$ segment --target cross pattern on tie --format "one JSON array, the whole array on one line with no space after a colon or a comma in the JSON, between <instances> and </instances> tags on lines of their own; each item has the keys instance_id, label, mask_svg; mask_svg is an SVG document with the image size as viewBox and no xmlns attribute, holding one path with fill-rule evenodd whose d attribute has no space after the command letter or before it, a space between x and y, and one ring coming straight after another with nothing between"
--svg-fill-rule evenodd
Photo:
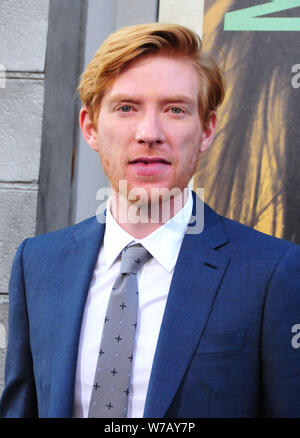
<instances>
[{"instance_id":1,"label":"cross pattern on tie","mask_svg":"<svg viewBox=\"0 0 300 438\"><path fill-rule=\"evenodd\" d=\"M137 244L126 247L122 252L120 272L113 286L108 305L104 322L101 344L96 369L89 410L88 418L119 418L126 417L127 413L128 398L130 387L131 372L136 329L137 325L138 295L137 273L143 265L151 256L141 244Z\"/></svg>"}]
</instances>

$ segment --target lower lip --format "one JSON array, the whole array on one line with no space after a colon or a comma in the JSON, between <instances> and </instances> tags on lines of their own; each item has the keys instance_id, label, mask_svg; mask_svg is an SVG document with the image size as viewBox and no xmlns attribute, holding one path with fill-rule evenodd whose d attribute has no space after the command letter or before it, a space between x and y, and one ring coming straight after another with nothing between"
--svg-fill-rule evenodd
<instances>
[{"instance_id":1,"label":"lower lip","mask_svg":"<svg viewBox=\"0 0 300 438\"><path fill-rule=\"evenodd\" d=\"M137 162L138 163L133 163L129 164L130 167L134 169L136 173L140 175L149 176L161 174L165 172L169 166L169 164L161 162L154 162L146 164L147 163Z\"/></svg>"}]
</instances>

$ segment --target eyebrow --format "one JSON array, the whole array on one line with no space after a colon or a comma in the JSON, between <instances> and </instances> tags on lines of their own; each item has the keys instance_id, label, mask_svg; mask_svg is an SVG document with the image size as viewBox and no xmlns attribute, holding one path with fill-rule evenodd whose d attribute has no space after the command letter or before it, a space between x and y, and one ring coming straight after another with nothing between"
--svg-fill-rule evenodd
<instances>
[{"instance_id":1,"label":"eyebrow","mask_svg":"<svg viewBox=\"0 0 300 438\"><path fill-rule=\"evenodd\" d=\"M173 95L162 99L163 101L170 102L181 102L194 105L193 104L195 103L195 100L185 95ZM196 101L197 103L197 98Z\"/></svg>"},{"instance_id":2,"label":"eyebrow","mask_svg":"<svg viewBox=\"0 0 300 438\"><path fill-rule=\"evenodd\" d=\"M185 103L190 105L194 105L196 103L195 100L185 95L179 94L177 95L166 96L161 99L163 103L174 103L176 102L181 103ZM117 94L113 95L108 99L108 103L111 104L124 101L127 102L140 102L141 98L121 93Z\"/></svg>"},{"instance_id":3,"label":"eyebrow","mask_svg":"<svg viewBox=\"0 0 300 438\"><path fill-rule=\"evenodd\" d=\"M120 93L113 95L107 99L110 104L113 103L123 101L130 102L134 102L140 100L136 98L135 97Z\"/></svg>"}]
</instances>

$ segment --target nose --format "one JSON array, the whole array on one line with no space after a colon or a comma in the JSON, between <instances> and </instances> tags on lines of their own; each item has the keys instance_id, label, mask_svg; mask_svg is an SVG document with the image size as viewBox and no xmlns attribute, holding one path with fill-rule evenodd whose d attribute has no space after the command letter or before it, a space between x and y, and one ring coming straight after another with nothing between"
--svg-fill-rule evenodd
<instances>
[{"instance_id":1,"label":"nose","mask_svg":"<svg viewBox=\"0 0 300 438\"><path fill-rule=\"evenodd\" d=\"M140 144L147 144L151 146L162 144L164 141L164 136L161 124L159 119L159 115L158 115L153 111L149 111L142 116L140 121L137 127L136 134L136 141Z\"/></svg>"}]
</instances>

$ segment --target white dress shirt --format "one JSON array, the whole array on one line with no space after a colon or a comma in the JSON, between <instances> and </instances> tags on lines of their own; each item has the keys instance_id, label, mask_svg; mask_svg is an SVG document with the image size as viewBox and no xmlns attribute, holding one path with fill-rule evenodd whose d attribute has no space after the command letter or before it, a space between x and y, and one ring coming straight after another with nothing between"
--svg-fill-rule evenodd
<instances>
[{"instance_id":1,"label":"white dress shirt","mask_svg":"<svg viewBox=\"0 0 300 438\"><path fill-rule=\"evenodd\" d=\"M148 260L138 274L139 302L135 350L133 356L127 418L138 418L143 416L146 397L154 355L167 298L175 266L187 225L191 215L193 202L190 190L189 195L183 208L171 219L152 233L140 240L135 239L120 227L107 208L105 233L91 282L84 311L81 330L76 372L73 417L87 417L94 378L104 320L107 306L112 287L120 269L120 254L124 247L133 242L141 243L153 257Z\"/></svg>"}]
</instances>

